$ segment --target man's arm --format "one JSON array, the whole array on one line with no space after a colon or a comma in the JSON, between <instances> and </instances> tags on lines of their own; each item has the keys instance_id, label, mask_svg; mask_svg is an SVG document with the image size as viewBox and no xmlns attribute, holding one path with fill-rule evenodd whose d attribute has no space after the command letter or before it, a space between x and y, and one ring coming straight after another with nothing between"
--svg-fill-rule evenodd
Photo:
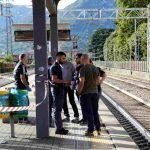
<instances>
[{"instance_id":1,"label":"man's arm","mask_svg":"<svg viewBox=\"0 0 150 150\"><path fill-rule=\"evenodd\" d=\"M104 73L100 78L100 84L102 84L106 78L106 73Z\"/></svg>"},{"instance_id":2,"label":"man's arm","mask_svg":"<svg viewBox=\"0 0 150 150\"><path fill-rule=\"evenodd\" d=\"M69 84L70 82L71 81L66 81L59 79L58 79L57 75L52 75L52 81L53 83L64 84Z\"/></svg>"},{"instance_id":3,"label":"man's arm","mask_svg":"<svg viewBox=\"0 0 150 150\"><path fill-rule=\"evenodd\" d=\"M29 85L27 81L25 76L26 72L26 69L24 65L22 65L19 70L20 74L20 79L23 84L24 84L28 89Z\"/></svg>"},{"instance_id":4,"label":"man's arm","mask_svg":"<svg viewBox=\"0 0 150 150\"><path fill-rule=\"evenodd\" d=\"M80 81L79 84L78 90L78 94L81 95L84 85L85 81L85 77L80 77L79 80Z\"/></svg>"},{"instance_id":5,"label":"man's arm","mask_svg":"<svg viewBox=\"0 0 150 150\"><path fill-rule=\"evenodd\" d=\"M56 67L52 67L50 70L51 77L52 83L63 84L70 84L70 81L66 81L58 78L58 71Z\"/></svg>"},{"instance_id":6,"label":"man's arm","mask_svg":"<svg viewBox=\"0 0 150 150\"><path fill-rule=\"evenodd\" d=\"M29 86L26 79L24 74L20 74L20 78L22 83L27 87Z\"/></svg>"}]
</instances>

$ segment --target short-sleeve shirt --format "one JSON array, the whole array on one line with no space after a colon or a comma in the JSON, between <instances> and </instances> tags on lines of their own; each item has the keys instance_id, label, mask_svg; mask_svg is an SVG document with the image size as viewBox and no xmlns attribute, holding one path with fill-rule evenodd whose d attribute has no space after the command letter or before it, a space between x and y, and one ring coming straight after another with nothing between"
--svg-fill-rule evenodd
<instances>
[{"instance_id":1,"label":"short-sleeve shirt","mask_svg":"<svg viewBox=\"0 0 150 150\"><path fill-rule=\"evenodd\" d=\"M23 63L19 62L16 66L14 70L15 86L16 84L17 89L26 89L26 87L22 82L20 76L21 75L25 75L26 80L29 86L28 77L27 68L26 67Z\"/></svg>"},{"instance_id":2,"label":"short-sleeve shirt","mask_svg":"<svg viewBox=\"0 0 150 150\"><path fill-rule=\"evenodd\" d=\"M100 77L104 77L105 72L99 67L97 67L98 71L99 71ZM100 91L102 90L100 85L96 86L98 87L98 92L102 92Z\"/></svg>"},{"instance_id":3,"label":"short-sleeve shirt","mask_svg":"<svg viewBox=\"0 0 150 150\"><path fill-rule=\"evenodd\" d=\"M84 77L85 79L85 81L83 89L82 94L94 93L98 93L97 84L97 78L99 75L99 71L98 73L97 67L93 66L95 65L89 64L81 68L79 77Z\"/></svg>"},{"instance_id":4,"label":"short-sleeve shirt","mask_svg":"<svg viewBox=\"0 0 150 150\"><path fill-rule=\"evenodd\" d=\"M58 62L56 62L51 66L50 71L50 76L54 75L57 76L58 79L62 80L63 79L62 72L62 68ZM57 83L52 83L60 86L64 85L60 83L61 84Z\"/></svg>"},{"instance_id":5,"label":"short-sleeve shirt","mask_svg":"<svg viewBox=\"0 0 150 150\"><path fill-rule=\"evenodd\" d=\"M79 82L79 77L80 69L85 65L80 64L77 68L76 66L75 77L76 83L78 86Z\"/></svg>"},{"instance_id":6,"label":"short-sleeve shirt","mask_svg":"<svg viewBox=\"0 0 150 150\"><path fill-rule=\"evenodd\" d=\"M74 65L70 62L67 62L63 64L62 73L63 71L63 78L64 80L68 80L72 81L75 73L75 69Z\"/></svg>"}]
</instances>

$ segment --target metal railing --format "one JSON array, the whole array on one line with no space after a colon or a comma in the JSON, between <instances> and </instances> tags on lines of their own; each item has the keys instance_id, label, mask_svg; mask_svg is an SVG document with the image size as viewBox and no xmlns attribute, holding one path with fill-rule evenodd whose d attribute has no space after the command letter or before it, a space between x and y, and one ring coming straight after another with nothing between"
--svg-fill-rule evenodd
<instances>
[{"instance_id":1,"label":"metal railing","mask_svg":"<svg viewBox=\"0 0 150 150\"><path fill-rule=\"evenodd\" d=\"M114 61L116 62L112 61L97 61L96 60L95 65L97 65L103 68L110 68L108 69L113 68L122 69L134 71L147 72L149 72L148 69L147 61Z\"/></svg>"}]
</instances>

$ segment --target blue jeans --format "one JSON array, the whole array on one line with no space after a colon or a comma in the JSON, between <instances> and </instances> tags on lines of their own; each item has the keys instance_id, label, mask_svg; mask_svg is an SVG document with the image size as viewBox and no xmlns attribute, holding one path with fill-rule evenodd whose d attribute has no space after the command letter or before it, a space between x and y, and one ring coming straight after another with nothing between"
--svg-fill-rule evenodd
<instances>
[{"instance_id":1,"label":"blue jeans","mask_svg":"<svg viewBox=\"0 0 150 150\"><path fill-rule=\"evenodd\" d=\"M61 114L64 102L64 89L61 87L51 87L51 91L53 99L54 116L55 126L56 126L56 130L61 130L63 128Z\"/></svg>"},{"instance_id":2,"label":"blue jeans","mask_svg":"<svg viewBox=\"0 0 150 150\"><path fill-rule=\"evenodd\" d=\"M100 124L98 110L98 104L99 100L98 95L97 93L88 93L90 94L85 94L81 95L80 99L85 111L88 124L88 131L92 132L95 130L93 129L100 130Z\"/></svg>"}]
</instances>

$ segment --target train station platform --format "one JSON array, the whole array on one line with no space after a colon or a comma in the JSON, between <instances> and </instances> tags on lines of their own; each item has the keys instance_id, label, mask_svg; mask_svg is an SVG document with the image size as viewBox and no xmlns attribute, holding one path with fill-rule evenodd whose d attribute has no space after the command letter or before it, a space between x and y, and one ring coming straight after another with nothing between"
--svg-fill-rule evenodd
<instances>
[{"instance_id":1,"label":"train station platform","mask_svg":"<svg viewBox=\"0 0 150 150\"><path fill-rule=\"evenodd\" d=\"M55 131L54 127L49 129L50 135L50 137L45 139L37 139L36 137L35 114L35 110L29 111L29 118L31 122L30 124L18 124L20 123L15 124L15 134L16 138L10 138L10 125L5 123L4 125L0 119L0 140L3 144L0 144L0 149L29 150L71 150L75 149L82 150L82 149L89 150L126 150L139 149L136 145L126 132L121 126L117 120L113 115L108 109L104 103L100 100L99 106L99 110L100 118L102 125L102 127L101 136L89 137L84 136L84 132L85 132L87 128L86 126L82 126L78 124L68 123L64 123L64 127L69 130L69 134L67 135L55 135ZM29 95L31 104L33 104L35 100L34 93L34 87L33 90ZM30 78L30 83L34 84L34 76L33 74ZM73 113L70 106L69 105L69 110L70 112L73 117ZM78 108L80 108L79 104L78 103ZM11 86L13 85L8 85Z\"/></svg>"}]
</instances>

